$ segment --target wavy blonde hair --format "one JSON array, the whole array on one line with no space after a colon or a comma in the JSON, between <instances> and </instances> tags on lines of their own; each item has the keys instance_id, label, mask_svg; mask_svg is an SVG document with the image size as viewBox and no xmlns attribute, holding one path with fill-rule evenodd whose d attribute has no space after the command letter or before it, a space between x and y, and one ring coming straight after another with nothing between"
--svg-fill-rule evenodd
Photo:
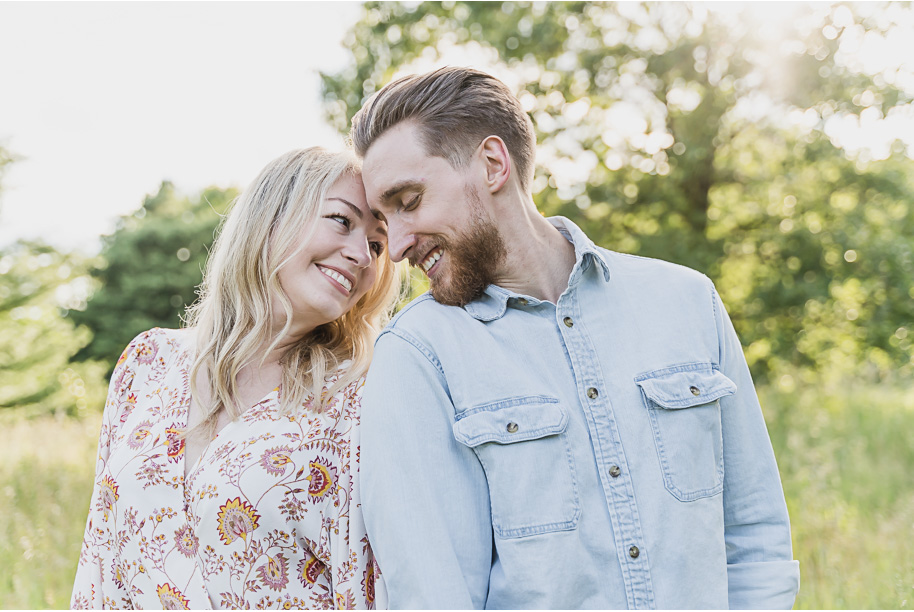
<instances>
[{"instance_id":1,"label":"wavy blonde hair","mask_svg":"<svg viewBox=\"0 0 914 612\"><path fill-rule=\"evenodd\" d=\"M191 395L199 399L198 374L205 371L210 401L199 403L204 418L190 430L207 429L211 438L220 410L224 409L233 420L248 408L240 404L237 379L244 366L261 366L291 327L293 307L278 278L279 271L310 241L329 190L339 179L360 174L359 160L350 152L335 153L314 147L289 152L269 163L245 191L232 203L209 255L197 302L186 311L185 325L196 329L196 351L191 373ZM321 411L334 393L364 375L370 363L374 340L388 319L399 294L403 271L385 255L378 259L377 281L343 317L318 327L282 354L281 413L286 413L311 398L313 408ZM280 332L275 334L274 296L278 296L286 318ZM338 372L345 359L352 362L332 383L326 393L322 390L328 377Z\"/></svg>"}]
</instances>

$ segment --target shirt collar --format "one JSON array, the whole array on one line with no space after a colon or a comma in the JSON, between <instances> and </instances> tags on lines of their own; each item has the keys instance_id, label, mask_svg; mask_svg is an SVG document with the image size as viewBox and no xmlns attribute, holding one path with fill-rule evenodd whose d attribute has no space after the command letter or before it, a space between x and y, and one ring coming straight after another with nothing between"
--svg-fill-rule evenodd
<instances>
[{"instance_id":1,"label":"shirt collar","mask_svg":"<svg viewBox=\"0 0 914 612\"><path fill-rule=\"evenodd\" d=\"M572 222L564 217L557 216L546 219L574 246L576 262L569 280L569 287L577 284L583 272L592 262L596 262L601 268L604 281L608 282L610 278L610 273L608 265L603 255L592 241ZM480 297L464 306L465 310L477 320L488 322L502 317L505 312L510 298L533 306L541 302L529 296L523 296L495 285L489 285Z\"/></svg>"}]
</instances>

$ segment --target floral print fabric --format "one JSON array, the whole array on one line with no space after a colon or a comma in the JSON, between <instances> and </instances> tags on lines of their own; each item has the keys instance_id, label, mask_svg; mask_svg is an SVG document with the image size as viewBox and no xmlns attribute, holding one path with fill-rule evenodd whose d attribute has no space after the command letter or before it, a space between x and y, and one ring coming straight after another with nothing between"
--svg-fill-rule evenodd
<instances>
[{"instance_id":1,"label":"floral print fabric","mask_svg":"<svg viewBox=\"0 0 914 612\"><path fill-rule=\"evenodd\" d=\"M100 436L96 479L71 604L72 608L147 608L180 609L373 608L385 596L361 516L357 472L361 379L335 395L321 414L311 409L310 401L288 415L279 416L279 390L275 390L218 433L185 478L184 443L179 434L186 425L190 397L189 370L192 362L191 331L154 329L137 337L125 350L113 373Z\"/></svg>"}]
</instances>

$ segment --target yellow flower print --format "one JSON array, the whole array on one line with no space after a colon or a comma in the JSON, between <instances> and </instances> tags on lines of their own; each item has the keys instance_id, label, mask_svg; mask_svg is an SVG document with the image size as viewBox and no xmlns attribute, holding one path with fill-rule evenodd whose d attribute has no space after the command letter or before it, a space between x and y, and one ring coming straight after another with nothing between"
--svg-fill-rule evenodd
<instances>
[{"instance_id":1,"label":"yellow flower print","mask_svg":"<svg viewBox=\"0 0 914 612\"><path fill-rule=\"evenodd\" d=\"M99 497L98 508L103 511L104 520L108 521L109 512L114 510L114 505L119 497L118 492L118 484L112 479L107 474L99 485Z\"/></svg>"},{"instance_id":2,"label":"yellow flower print","mask_svg":"<svg viewBox=\"0 0 914 612\"><path fill-rule=\"evenodd\" d=\"M307 587L316 583L318 579L324 571L325 567L316 557L305 551L306 557L300 561L297 567L298 571L298 578L303 586Z\"/></svg>"},{"instance_id":3,"label":"yellow flower print","mask_svg":"<svg viewBox=\"0 0 914 612\"><path fill-rule=\"evenodd\" d=\"M219 508L217 516L217 527L222 541L227 545L231 543L238 538L244 539L258 527L259 516L248 502L242 502L239 496L234 499L229 500Z\"/></svg>"},{"instance_id":4,"label":"yellow flower print","mask_svg":"<svg viewBox=\"0 0 914 612\"><path fill-rule=\"evenodd\" d=\"M326 459L319 457L311 461L309 465L311 472L306 478L309 482L308 494L311 501L316 502L321 501L327 497L335 488L337 480L337 469Z\"/></svg>"},{"instance_id":5,"label":"yellow flower print","mask_svg":"<svg viewBox=\"0 0 914 612\"><path fill-rule=\"evenodd\" d=\"M180 591L169 584L157 585L157 594L164 610L185 610L189 609L189 601Z\"/></svg>"},{"instance_id":6,"label":"yellow flower print","mask_svg":"<svg viewBox=\"0 0 914 612\"><path fill-rule=\"evenodd\" d=\"M180 461L185 450L185 439L180 437L182 429L174 425L166 429L167 439L167 455L170 462L178 462Z\"/></svg>"}]
</instances>

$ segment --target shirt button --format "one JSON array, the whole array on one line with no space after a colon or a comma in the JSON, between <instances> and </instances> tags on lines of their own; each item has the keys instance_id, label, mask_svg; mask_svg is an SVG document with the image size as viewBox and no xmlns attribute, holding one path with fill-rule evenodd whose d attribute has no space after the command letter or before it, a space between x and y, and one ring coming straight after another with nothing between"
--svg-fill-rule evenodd
<instances>
[{"instance_id":1,"label":"shirt button","mask_svg":"<svg viewBox=\"0 0 914 612\"><path fill-rule=\"evenodd\" d=\"M700 390L698 387L694 386L690 386L689 391L695 396L701 395L700 394Z\"/></svg>"},{"instance_id":2,"label":"shirt button","mask_svg":"<svg viewBox=\"0 0 914 612\"><path fill-rule=\"evenodd\" d=\"M509 422L506 427L506 431L509 433L516 433L518 430L518 425L514 422Z\"/></svg>"},{"instance_id":3,"label":"shirt button","mask_svg":"<svg viewBox=\"0 0 914 612\"><path fill-rule=\"evenodd\" d=\"M597 389L593 387L587 389L587 396L591 399L595 399L597 398L599 394Z\"/></svg>"},{"instance_id":4,"label":"shirt button","mask_svg":"<svg viewBox=\"0 0 914 612\"><path fill-rule=\"evenodd\" d=\"M631 546L629 550L629 554L631 558L635 559L639 557L640 553L639 547L635 546Z\"/></svg>"},{"instance_id":5,"label":"shirt button","mask_svg":"<svg viewBox=\"0 0 914 612\"><path fill-rule=\"evenodd\" d=\"M566 326L570 328L573 327L574 323L572 318L570 317L566 317L562 320Z\"/></svg>"},{"instance_id":6,"label":"shirt button","mask_svg":"<svg viewBox=\"0 0 914 612\"><path fill-rule=\"evenodd\" d=\"M519 305L524 306L525 306L528 304L528 300L524 298L519 298L517 301Z\"/></svg>"},{"instance_id":7,"label":"shirt button","mask_svg":"<svg viewBox=\"0 0 914 612\"><path fill-rule=\"evenodd\" d=\"M620 476L621 472L620 466L614 465L609 468L609 473L611 477L616 478Z\"/></svg>"}]
</instances>

